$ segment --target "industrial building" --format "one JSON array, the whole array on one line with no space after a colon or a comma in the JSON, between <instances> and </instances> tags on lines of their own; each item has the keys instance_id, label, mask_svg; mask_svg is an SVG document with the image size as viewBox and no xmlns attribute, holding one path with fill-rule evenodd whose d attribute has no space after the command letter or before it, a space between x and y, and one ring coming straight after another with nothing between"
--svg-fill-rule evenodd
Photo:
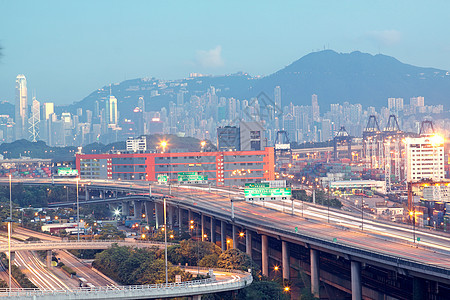
<instances>
[{"instance_id":1,"label":"industrial building","mask_svg":"<svg viewBox=\"0 0 450 300\"><path fill-rule=\"evenodd\" d=\"M180 175L188 173L204 176L208 182L214 185L237 186L242 186L246 183L257 182L265 180L273 180L275 176L274 169L274 151L272 147L266 147L265 150L253 151L196 152L166 153L138 153L130 152L122 153L118 152L105 154L76 154L76 166L82 179L144 180L149 181L157 181L159 175L166 175L169 182L177 182Z\"/></svg>"}]
</instances>

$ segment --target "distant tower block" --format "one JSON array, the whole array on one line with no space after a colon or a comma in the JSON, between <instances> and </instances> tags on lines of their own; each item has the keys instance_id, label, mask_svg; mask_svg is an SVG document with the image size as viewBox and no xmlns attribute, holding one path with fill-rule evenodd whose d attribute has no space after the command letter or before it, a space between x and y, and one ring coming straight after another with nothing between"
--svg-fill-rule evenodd
<instances>
[{"instance_id":1,"label":"distant tower block","mask_svg":"<svg viewBox=\"0 0 450 300\"><path fill-rule=\"evenodd\" d=\"M289 154L289 162L292 163L292 153L290 145L290 140L287 131L283 130L279 131L277 131L274 145L275 151L275 161L277 157L286 156L284 155Z\"/></svg>"},{"instance_id":2,"label":"distant tower block","mask_svg":"<svg viewBox=\"0 0 450 300\"><path fill-rule=\"evenodd\" d=\"M333 148L334 160L338 160L338 146L342 146L346 145L347 147L347 158L352 159L352 150L351 152L352 137L349 135L344 126L341 126L341 127L336 135L333 140Z\"/></svg>"}]
</instances>

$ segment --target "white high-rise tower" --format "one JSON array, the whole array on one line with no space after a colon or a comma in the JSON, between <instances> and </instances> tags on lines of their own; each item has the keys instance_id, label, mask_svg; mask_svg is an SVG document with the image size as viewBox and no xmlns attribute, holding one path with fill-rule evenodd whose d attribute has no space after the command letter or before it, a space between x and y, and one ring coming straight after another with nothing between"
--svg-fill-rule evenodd
<instances>
[{"instance_id":1,"label":"white high-rise tower","mask_svg":"<svg viewBox=\"0 0 450 300\"><path fill-rule=\"evenodd\" d=\"M21 74L16 77L16 84L15 113L15 136L16 140L21 139L26 137L28 116L27 86L26 77Z\"/></svg>"},{"instance_id":2,"label":"white high-rise tower","mask_svg":"<svg viewBox=\"0 0 450 300\"><path fill-rule=\"evenodd\" d=\"M40 138L39 132L40 132L39 124L40 122L40 103L34 96L33 98L31 110L31 114L30 117L28 121L29 125L29 140L32 142L37 142Z\"/></svg>"}]
</instances>

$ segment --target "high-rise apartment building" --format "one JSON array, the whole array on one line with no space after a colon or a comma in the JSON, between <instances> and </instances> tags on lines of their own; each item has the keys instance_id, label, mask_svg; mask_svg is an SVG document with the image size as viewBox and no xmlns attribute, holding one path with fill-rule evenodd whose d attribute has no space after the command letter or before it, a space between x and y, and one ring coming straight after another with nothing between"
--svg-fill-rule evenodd
<instances>
[{"instance_id":1,"label":"high-rise apartment building","mask_svg":"<svg viewBox=\"0 0 450 300\"><path fill-rule=\"evenodd\" d=\"M113 124L117 125L118 123L118 116L117 101L116 97L112 96L109 97L107 112L108 112L108 124Z\"/></svg>"},{"instance_id":2,"label":"high-rise apartment building","mask_svg":"<svg viewBox=\"0 0 450 300\"><path fill-rule=\"evenodd\" d=\"M313 119L314 121L318 121L320 118L320 108L318 102L318 98L316 94L313 94L312 97L312 109Z\"/></svg>"},{"instance_id":3,"label":"high-rise apartment building","mask_svg":"<svg viewBox=\"0 0 450 300\"><path fill-rule=\"evenodd\" d=\"M21 74L16 77L16 84L15 113L15 131L16 139L21 139L26 137L28 118L28 112L27 89L27 84L26 77Z\"/></svg>"},{"instance_id":4,"label":"high-rise apartment building","mask_svg":"<svg viewBox=\"0 0 450 300\"><path fill-rule=\"evenodd\" d=\"M281 92L281 88L280 86L276 86L274 89L274 93L275 107L275 115L278 115L282 113L282 109Z\"/></svg>"},{"instance_id":5,"label":"high-rise apartment building","mask_svg":"<svg viewBox=\"0 0 450 300\"><path fill-rule=\"evenodd\" d=\"M40 138L40 103L34 96L33 98L31 110L31 114L30 117L28 121L29 125L29 140L32 142L37 142Z\"/></svg>"},{"instance_id":6,"label":"high-rise apartment building","mask_svg":"<svg viewBox=\"0 0 450 300\"><path fill-rule=\"evenodd\" d=\"M406 148L407 182L415 182L424 179L431 179L436 181L444 179L445 174L444 171L444 140L441 136L432 134L434 135L423 135L417 138L405 138Z\"/></svg>"}]
</instances>

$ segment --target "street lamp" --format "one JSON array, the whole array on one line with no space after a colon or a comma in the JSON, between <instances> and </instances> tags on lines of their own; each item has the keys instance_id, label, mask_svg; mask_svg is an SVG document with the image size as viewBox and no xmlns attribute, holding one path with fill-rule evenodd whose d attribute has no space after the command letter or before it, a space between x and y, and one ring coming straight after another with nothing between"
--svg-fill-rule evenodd
<instances>
[{"instance_id":1,"label":"street lamp","mask_svg":"<svg viewBox=\"0 0 450 300\"><path fill-rule=\"evenodd\" d=\"M9 267L9 294L11 294L12 285L11 278L12 278L11 271L11 234L12 210L12 187L11 174L9 174L9 179L10 199L10 219L8 223L8 251L9 259L8 263Z\"/></svg>"},{"instance_id":2,"label":"street lamp","mask_svg":"<svg viewBox=\"0 0 450 300\"><path fill-rule=\"evenodd\" d=\"M415 210L411 211L410 210L409 214L412 219L413 229L413 242L414 244L416 239L415 236ZM415 209L414 207L413 209Z\"/></svg>"},{"instance_id":3,"label":"street lamp","mask_svg":"<svg viewBox=\"0 0 450 300\"><path fill-rule=\"evenodd\" d=\"M201 152L203 152L206 145L206 141L202 141L200 142L201 148Z\"/></svg>"},{"instance_id":4,"label":"street lamp","mask_svg":"<svg viewBox=\"0 0 450 300\"><path fill-rule=\"evenodd\" d=\"M167 216L166 203L166 199L165 197L163 201L164 205L164 225L165 231L164 229L165 239L165 274L166 286L168 283L168 261L167 254L168 256L167 243Z\"/></svg>"},{"instance_id":5,"label":"street lamp","mask_svg":"<svg viewBox=\"0 0 450 300\"><path fill-rule=\"evenodd\" d=\"M79 243L80 237L80 227L79 210L79 177L77 177L76 180L76 191L77 209L77 239Z\"/></svg>"}]
</instances>

